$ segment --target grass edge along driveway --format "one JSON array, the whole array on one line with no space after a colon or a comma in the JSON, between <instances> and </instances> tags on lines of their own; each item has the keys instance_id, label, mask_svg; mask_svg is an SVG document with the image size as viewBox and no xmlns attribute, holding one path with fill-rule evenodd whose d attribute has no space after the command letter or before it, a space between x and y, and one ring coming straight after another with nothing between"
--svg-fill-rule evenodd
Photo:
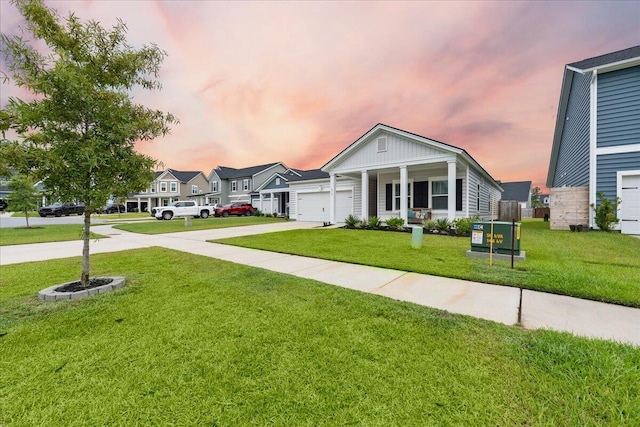
<instances>
[{"instance_id":1,"label":"grass edge along driveway","mask_svg":"<svg viewBox=\"0 0 640 427\"><path fill-rule=\"evenodd\" d=\"M219 243L338 261L467 280L511 286L636 307L640 307L640 239L618 233L551 231L548 224L540 220L529 220L522 223L521 249L527 252L527 261L516 262L514 271L510 267L510 262L496 261L491 268L488 260L469 259L465 253L470 247L470 239L436 235L424 235L422 249L411 249L411 234L378 231L338 229L321 229L297 230L216 240Z\"/></svg>"},{"instance_id":2,"label":"grass edge along driveway","mask_svg":"<svg viewBox=\"0 0 640 427\"><path fill-rule=\"evenodd\" d=\"M41 287L70 280L80 268L81 257L4 266L0 291L0 370L0 423L4 425L343 425L499 425L634 426L640 424L640 348L548 331L529 331L272 272L162 248L152 248L93 256L95 275L126 275L128 286L113 293L78 301L42 302L35 295Z\"/></svg>"},{"instance_id":3,"label":"grass edge along driveway","mask_svg":"<svg viewBox=\"0 0 640 427\"><path fill-rule=\"evenodd\" d=\"M185 222L183 217L175 218L169 221L157 220L115 225L112 227L123 230L136 233L147 234L159 234L175 232L193 231L207 229L225 228L283 222L285 220L281 218L248 216L243 216L239 217L210 217L206 219L199 218L191 220L191 226L186 227Z\"/></svg>"}]
</instances>

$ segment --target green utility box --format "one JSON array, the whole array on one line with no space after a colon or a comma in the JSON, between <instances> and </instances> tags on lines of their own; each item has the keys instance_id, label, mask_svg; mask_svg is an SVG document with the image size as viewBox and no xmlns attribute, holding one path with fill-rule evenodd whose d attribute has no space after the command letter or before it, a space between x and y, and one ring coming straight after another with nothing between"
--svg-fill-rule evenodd
<instances>
[{"instance_id":1,"label":"green utility box","mask_svg":"<svg viewBox=\"0 0 640 427\"><path fill-rule=\"evenodd\" d=\"M479 222L473 224L471 234L471 252L484 252L489 253L492 249L494 253L510 255L512 247L512 223L508 222L499 222L497 221L493 223L493 234L491 229L492 225L491 222ZM520 255L520 223L515 223L515 230L513 246L515 256Z\"/></svg>"}]
</instances>

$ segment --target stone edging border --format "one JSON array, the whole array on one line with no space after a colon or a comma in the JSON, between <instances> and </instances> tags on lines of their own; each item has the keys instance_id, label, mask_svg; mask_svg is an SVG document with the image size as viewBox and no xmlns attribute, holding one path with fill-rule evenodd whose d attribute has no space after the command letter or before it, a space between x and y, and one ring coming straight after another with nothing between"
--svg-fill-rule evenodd
<instances>
[{"instance_id":1,"label":"stone edging border","mask_svg":"<svg viewBox=\"0 0 640 427\"><path fill-rule=\"evenodd\" d=\"M56 301L65 300L80 299L99 294L107 293L125 286L125 277L119 276L114 277L99 277L95 279L112 279L112 281L108 284L89 289L73 292L59 292L55 290L75 281L58 284L44 289L38 293L39 300L50 301Z\"/></svg>"}]
</instances>

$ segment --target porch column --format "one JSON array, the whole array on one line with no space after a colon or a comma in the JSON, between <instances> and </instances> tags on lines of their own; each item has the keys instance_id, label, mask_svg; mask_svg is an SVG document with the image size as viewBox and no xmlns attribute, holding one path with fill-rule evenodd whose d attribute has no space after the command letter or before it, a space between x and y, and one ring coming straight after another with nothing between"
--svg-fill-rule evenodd
<instances>
[{"instance_id":1,"label":"porch column","mask_svg":"<svg viewBox=\"0 0 640 427\"><path fill-rule=\"evenodd\" d=\"M407 166L400 166L400 216L404 221L406 225L408 222L408 181Z\"/></svg>"},{"instance_id":2,"label":"porch column","mask_svg":"<svg viewBox=\"0 0 640 427\"><path fill-rule=\"evenodd\" d=\"M455 220L456 206L456 170L457 160L449 160L448 163L448 211L447 218L451 221Z\"/></svg>"},{"instance_id":3,"label":"porch column","mask_svg":"<svg viewBox=\"0 0 640 427\"><path fill-rule=\"evenodd\" d=\"M137 211L140 212L141 212L141 198L137 198Z\"/></svg>"},{"instance_id":4,"label":"porch column","mask_svg":"<svg viewBox=\"0 0 640 427\"><path fill-rule=\"evenodd\" d=\"M363 220L367 220L369 216L368 207L368 182L369 178L368 175L368 171L364 170L361 173L361 197L362 203L361 216Z\"/></svg>"},{"instance_id":5,"label":"porch column","mask_svg":"<svg viewBox=\"0 0 640 427\"><path fill-rule=\"evenodd\" d=\"M147 210L147 212L151 213L152 204L151 200L152 200L150 196L148 199Z\"/></svg>"},{"instance_id":6,"label":"porch column","mask_svg":"<svg viewBox=\"0 0 640 427\"><path fill-rule=\"evenodd\" d=\"M329 218L331 224L336 224L336 175L332 173L330 176L330 189L329 212Z\"/></svg>"},{"instance_id":7,"label":"porch column","mask_svg":"<svg viewBox=\"0 0 640 427\"><path fill-rule=\"evenodd\" d=\"M270 194L270 213L272 213L274 212L273 203L274 198L274 194L272 191Z\"/></svg>"},{"instance_id":8,"label":"porch column","mask_svg":"<svg viewBox=\"0 0 640 427\"><path fill-rule=\"evenodd\" d=\"M259 210L263 212L264 212L263 203L263 194L264 193L260 192L259 197Z\"/></svg>"}]
</instances>

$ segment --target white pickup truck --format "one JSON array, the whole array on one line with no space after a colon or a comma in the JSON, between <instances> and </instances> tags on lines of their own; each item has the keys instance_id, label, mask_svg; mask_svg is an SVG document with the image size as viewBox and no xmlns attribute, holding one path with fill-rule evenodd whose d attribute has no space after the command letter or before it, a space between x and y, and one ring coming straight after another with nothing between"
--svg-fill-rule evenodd
<instances>
[{"instance_id":1,"label":"white pickup truck","mask_svg":"<svg viewBox=\"0 0 640 427\"><path fill-rule=\"evenodd\" d=\"M151 216L152 216L159 220L170 220L174 217L179 217L192 216L195 218L206 218L214 214L213 210L213 206L198 206L195 201L176 201L167 206L159 207L155 207L151 209Z\"/></svg>"}]
</instances>

